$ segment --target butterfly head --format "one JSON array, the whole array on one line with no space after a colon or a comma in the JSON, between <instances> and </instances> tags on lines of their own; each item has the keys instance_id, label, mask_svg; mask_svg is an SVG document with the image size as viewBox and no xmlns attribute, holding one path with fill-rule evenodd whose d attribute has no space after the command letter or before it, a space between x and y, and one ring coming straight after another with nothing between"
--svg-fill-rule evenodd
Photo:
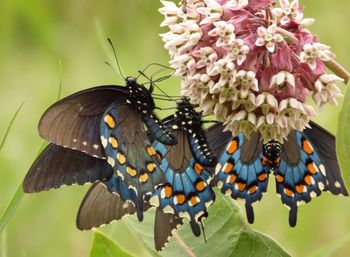
<instances>
[{"instance_id":1,"label":"butterfly head","mask_svg":"<svg viewBox=\"0 0 350 257\"><path fill-rule=\"evenodd\" d=\"M175 114L176 119L179 127L180 127L186 130L192 130L197 126L201 126L202 124L201 118L201 114L195 111L194 107L190 102L188 98L181 98L183 99L177 101L177 110Z\"/></svg>"},{"instance_id":2,"label":"butterfly head","mask_svg":"<svg viewBox=\"0 0 350 257\"><path fill-rule=\"evenodd\" d=\"M137 81L135 77L128 77L124 80L126 80L126 86L128 93L128 99L131 105L142 111L151 111L155 108L155 104L151 94L151 91L147 89L144 85L137 83Z\"/></svg>"}]
</instances>

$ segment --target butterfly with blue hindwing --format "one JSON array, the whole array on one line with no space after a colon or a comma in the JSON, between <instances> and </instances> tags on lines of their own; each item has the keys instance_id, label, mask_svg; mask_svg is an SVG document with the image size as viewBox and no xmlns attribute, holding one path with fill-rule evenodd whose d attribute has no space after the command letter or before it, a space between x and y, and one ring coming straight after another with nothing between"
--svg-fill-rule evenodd
<instances>
[{"instance_id":1,"label":"butterfly with blue hindwing","mask_svg":"<svg viewBox=\"0 0 350 257\"><path fill-rule=\"evenodd\" d=\"M161 159L160 168L165 175L166 179L165 184L159 186L150 200L151 205L158 206L155 219L155 240L156 250L161 250L171 234L171 230L182 224L182 218L186 217L190 220L190 224L194 235L199 236L201 231L199 225L202 225L202 219L208 216L207 209L215 200L215 196L209 184L211 179L211 175L207 168L211 167L215 167L217 160L215 154L210 148L205 136L202 124L201 114L195 111L194 106L190 104L189 100L185 98L177 102L177 110L175 114L164 119L163 123L170 129L172 134L177 138L178 144L169 147L154 139L153 146L157 155Z\"/></svg>"},{"instance_id":2,"label":"butterfly with blue hindwing","mask_svg":"<svg viewBox=\"0 0 350 257\"><path fill-rule=\"evenodd\" d=\"M254 223L254 215L252 204L261 199L263 194L267 190L268 178L271 171L275 176L277 193L281 198L282 203L289 209L289 225L295 227L297 220L297 210L299 205L309 202L312 198L320 195L322 191L328 191L336 195L349 195L342 179L336 156L334 136L313 122L309 122L311 127L306 129L302 132L296 131L291 132L286 141L282 144L274 140L263 143L259 134L255 133L249 140L241 134L233 137L230 132L223 132L223 126L218 124L209 129L208 138L211 146L219 157L213 181L214 184L221 188L221 192L230 196L235 199L244 199L248 221Z\"/></svg>"},{"instance_id":3,"label":"butterfly with blue hindwing","mask_svg":"<svg viewBox=\"0 0 350 257\"><path fill-rule=\"evenodd\" d=\"M145 193L153 192L156 185L162 182L162 177L155 164L156 159L151 154L151 144L147 137L148 132L156 139L165 144L175 144L176 140L169 132L153 112L155 105L152 97L153 87L153 81L149 90L144 85L138 84L134 78L128 76L125 87L117 86L102 86L78 92L59 101L49 108L42 117L39 124L39 134L51 143L34 163L25 178L23 187L25 192L38 192L66 184L83 184L87 182L101 181L106 180L114 174L118 175L130 190L134 191L132 199L135 205L141 204L138 214L142 220L142 199ZM63 172L63 164L67 168L68 163L63 160L71 153L77 154L78 159L84 159L86 154L99 159L104 159L113 167L113 172L94 174L86 177L86 169L84 174L80 174ZM46 163L49 156L51 164ZM102 162L99 160L94 160L93 162ZM73 172L74 169L67 169ZM101 167L107 164L103 163Z\"/></svg>"}]
</instances>

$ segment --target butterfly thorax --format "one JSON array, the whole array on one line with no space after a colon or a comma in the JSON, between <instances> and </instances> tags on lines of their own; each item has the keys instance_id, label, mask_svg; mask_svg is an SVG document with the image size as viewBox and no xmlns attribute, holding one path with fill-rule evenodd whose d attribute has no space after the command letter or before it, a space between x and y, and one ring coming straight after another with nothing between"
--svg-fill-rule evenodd
<instances>
[{"instance_id":1,"label":"butterfly thorax","mask_svg":"<svg viewBox=\"0 0 350 257\"><path fill-rule=\"evenodd\" d=\"M143 114L147 114L153 111L155 107L155 104L150 91L143 85L137 83L136 79L132 77L128 77L127 79L126 77L126 86L128 94L127 99L126 98L127 103L137 110L142 112Z\"/></svg>"},{"instance_id":2,"label":"butterfly thorax","mask_svg":"<svg viewBox=\"0 0 350 257\"><path fill-rule=\"evenodd\" d=\"M276 140L271 140L264 144L263 145L263 155L264 157L263 162L274 166L279 165L280 158L281 152L281 143Z\"/></svg>"},{"instance_id":3,"label":"butterfly thorax","mask_svg":"<svg viewBox=\"0 0 350 257\"><path fill-rule=\"evenodd\" d=\"M214 152L210 148L205 136L204 131L202 127L202 115L195 110L193 105L186 98L177 102L177 110L174 117L176 124L171 127L176 130L180 130L184 131L187 135L188 140L191 146L190 148L194 157L201 165L208 166L215 166L217 161Z\"/></svg>"}]
</instances>

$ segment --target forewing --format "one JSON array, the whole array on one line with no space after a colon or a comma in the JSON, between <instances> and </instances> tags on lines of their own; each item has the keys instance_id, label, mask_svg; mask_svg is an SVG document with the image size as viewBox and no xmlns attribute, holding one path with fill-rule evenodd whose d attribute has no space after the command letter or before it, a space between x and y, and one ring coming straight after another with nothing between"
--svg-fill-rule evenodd
<instances>
[{"instance_id":1,"label":"forewing","mask_svg":"<svg viewBox=\"0 0 350 257\"><path fill-rule=\"evenodd\" d=\"M330 133L315 123L310 121L309 125L311 126L311 129L308 128L304 130L304 134L307 136L314 146L325 168L326 179L328 180L328 185L327 189L333 194L338 195L342 194L343 195L348 196L348 192L344 183L338 162L336 154L336 138Z\"/></svg>"},{"instance_id":2,"label":"forewing","mask_svg":"<svg viewBox=\"0 0 350 257\"><path fill-rule=\"evenodd\" d=\"M23 188L26 193L40 192L40 191L52 189L61 187L63 185L68 185L77 184L81 185L89 182L102 181L110 177L113 173L112 169L105 160L93 157L79 151L66 148L53 144L49 144L32 165L25 178L23 184Z\"/></svg>"},{"instance_id":3,"label":"forewing","mask_svg":"<svg viewBox=\"0 0 350 257\"><path fill-rule=\"evenodd\" d=\"M105 157L104 151L101 145L100 138L100 124L103 113L110 104L115 101L125 101L125 88L117 86L101 86L78 92L63 99L52 105L42 116L39 125L39 132L40 136L52 143L85 152L93 156L97 156L101 158Z\"/></svg>"}]
</instances>

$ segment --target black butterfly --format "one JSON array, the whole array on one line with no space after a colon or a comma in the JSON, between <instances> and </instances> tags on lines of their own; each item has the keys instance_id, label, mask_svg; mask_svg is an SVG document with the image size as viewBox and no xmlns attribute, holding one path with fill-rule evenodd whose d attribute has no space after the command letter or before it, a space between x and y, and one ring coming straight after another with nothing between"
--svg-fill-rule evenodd
<instances>
[{"instance_id":1,"label":"black butterfly","mask_svg":"<svg viewBox=\"0 0 350 257\"><path fill-rule=\"evenodd\" d=\"M296 131L291 132L286 141L282 144L274 140L263 144L259 133L255 133L250 139L246 139L243 134L233 137L230 132L223 133L223 127L220 123L209 129L208 138L211 146L219 157L213 184L217 185L223 194L229 194L233 199L244 198L248 221L253 224L254 216L252 204L262 198L262 194L267 190L269 172L274 172L276 183L276 190L282 201L290 210L289 217L290 226L295 226L297 221L297 210L299 205L311 201L312 198L320 195L322 191L329 191L336 195L349 195L342 179L336 156L334 136L313 122L310 122L311 129L306 129L302 132Z\"/></svg>"},{"instance_id":2,"label":"black butterfly","mask_svg":"<svg viewBox=\"0 0 350 257\"><path fill-rule=\"evenodd\" d=\"M170 129L172 134L177 138L178 144L171 146L167 146L156 140L154 140L153 146L158 156L161 160L159 167L165 175L166 179L165 183L158 187L150 201L151 205L158 206L156 214L155 229L155 241L156 249L159 250L163 247L171 233L167 229L172 229L182 223L182 218L186 217L190 220L190 224L194 235L199 236L201 231L199 224L202 224L202 219L207 216L207 208L215 200L215 196L209 184L211 179L211 175L208 171L208 167L214 167L217 161L213 151L209 147L202 126L201 114L196 112L194 108L186 98L178 102L176 114L163 120L163 123ZM167 219L169 221L166 225L164 224Z\"/></svg>"},{"instance_id":3,"label":"black butterfly","mask_svg":"<svg viewBox=\"0 0 350 257\"><path fill-rule=\"evenodd\" d=\"M164 144L175 144L176 140L162 124L153 112L155 107L152 95L153 88L152 83L150 89L146 89L144 85L138 84L134 78L127 77L125 87L117 86L102 86L81 91L65 98L56 103L47 110L42 117L39 124L39 134L51 143L33 164L25 178L23 187L25 192L37 192L75 183L80 184L97 181L104 181L111 177L113 173L118 175L130 190L133 190L137 197L132 198L136 205L141 203L144 193L154 191L155 185L162 182L162 178L155 165L155 159L150 150L151 144L147 136L147 132ZM72 153L77 158L72 162L66 161ZM112 166L112 170L108 166L105 160ZM87 158L88 155L95 157L95 159Z\"/></svg>"}]
</instances>

